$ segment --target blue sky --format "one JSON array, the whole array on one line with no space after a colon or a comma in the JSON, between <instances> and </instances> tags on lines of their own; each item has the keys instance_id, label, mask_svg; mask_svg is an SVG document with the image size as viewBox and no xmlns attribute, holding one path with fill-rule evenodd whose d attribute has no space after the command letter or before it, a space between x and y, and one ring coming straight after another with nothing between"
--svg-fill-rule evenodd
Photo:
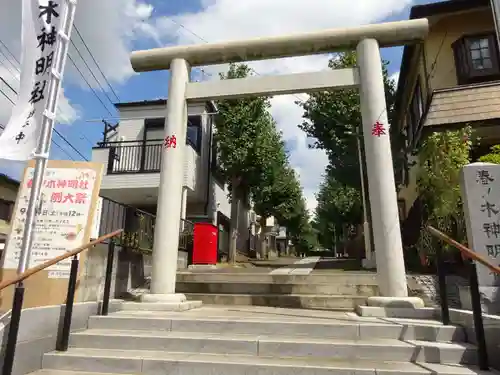
<instances>
[{"instance_id":1,"label":"blue sky","mask_svg":"<svg viewBox=\"0 0 500 375\"><path fill-rule=\"evenodd\" d=\"M95 58L121 101L133 101L166 97L168 86L168 72L133 74L128 63L128 54L131 50L144 49L165 45L200 43L231 38L287 33L338 27L374 22L399 20L408 18L409 6L426 1L396 0L339 0L326 2L322 0L275 0L271 2L262 0L180 0L174 1L152 0L148 1L126 0L87 0L78 4L76 25ZM78 118L70 124L59 124L55 127L86 157L91 160L91 146L102 138L103 126L101 122L90 122L86 120L113 117L117 115L111 103L118 101L111 91L103 92L79 57L73 48L70 53L79 68L104 104L99 101L69 61L64 84L64 95L72 109L78 112ZM320 164L313 176L301 153L306 150L304 138L296 126L300 121L300 111L294 109L295 117L289 115L294 98L277 98L273 105L273 112L284 135L291 155L291 161L301 176L301 181L309 200L314 201L314 193L320 180L326 157L320 152L309 151L309 163ZM252 66L261 74L297 72L310 69L317 70L326 66L326 58L313 57L286 61L257 63ZM12 15L0 17L0 38L16 56L21 47L18 38L20 22ZM52 158L83 160L56 135L54 139L66 152L52 146ZM402 48L383 49L383 58L390 61L390 74L398 73ZM105 83L78 35L74 31L73 40L91 68L106 89ZM18 164L0 160L0 171L18 179L21 170ZM0 100L0 121L5 122L8 117L9 104ZM0 75L10 82L9 72L0 68ZM211 67L206 70L214 76L221 67ZM0 62L4 68L9 64L2 57L0 46ZM94 25L103 25L104 30L98 30Z\"/></svg>"}]
</instances>

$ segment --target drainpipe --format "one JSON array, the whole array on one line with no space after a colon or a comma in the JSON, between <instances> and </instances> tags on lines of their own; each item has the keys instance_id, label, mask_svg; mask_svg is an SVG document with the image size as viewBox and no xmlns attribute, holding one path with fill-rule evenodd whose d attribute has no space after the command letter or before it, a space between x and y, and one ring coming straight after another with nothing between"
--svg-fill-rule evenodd
<instances>
[{"instance_id":1,"label":"drainpipe","mask_svg":"<svg viewBox=\"0 0 500 375\"><path fill-rule=\"evenodd\" d=\"M495 25L496 37L499 48L500 48L500 0L491 0L491 6Z\"/></svg>"},{"instance_id":2,"label":"drainpipe","mask_svg":"<svg viewBox=\"0 0 500 375\"><path fill-rule=\"evenodd\" d=\"M212 156L213 144L213 131L212 127L213 127L212 121L208 121L209 128L208 131L208 136L209 142L207 162L207 169L206 192L206 201L204 209L205 215L209 217L210 194L211 179L212 169L212 160L213 154ZM211 218L212 222L214 218ZM217 202L213 202L214 204Z\"/></svg>"}]
</instances>

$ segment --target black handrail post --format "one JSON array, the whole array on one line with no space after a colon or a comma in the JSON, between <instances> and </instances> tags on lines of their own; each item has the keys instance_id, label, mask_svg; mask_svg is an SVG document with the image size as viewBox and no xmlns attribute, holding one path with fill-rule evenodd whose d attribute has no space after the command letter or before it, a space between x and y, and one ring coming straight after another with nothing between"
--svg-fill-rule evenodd
<instances>
[{"instance_id":1,"label":"black handrail post","mask_svg":"<svg viewBox=\"0 0 500 375\"><path fill-rule=\"evenodd\" d=\"M435 245L436 253L436 264L438 276L439 289L441 309L441 317L443 325L450 325L450 316L448 300L447 294L446 275L445 266L444 262L442 249L440 241L433 241Z\"/></svg>"},{"instance_id":2,"label":"black handrail post","mask_svg":"<svg viewBox=\"0 0 500 375\"><path fill-rule=\"evenodd\" d=\"M61 337L57 344L56 351L67 351L69 346L69 338L71 330L72 313L73 309L79 265L79 260L76 254L72 259L71 263L71 267L68 285L66 301Z\"/></svg>"},{"instance_id":3,"label":"black handrail post","mask_svg":"<svg viewBox=\"0 0 500 375\"><path fill-rule=\"evenodd\" d=\"M24 297L24 292L25 288L22 282L21 282L16 285L14 292L13 302L10 321L6 347L4 355L4 361L2 371L2 375L11 375L13 369L19 328L21 316Z\"/></svg>"},{"instance_id":4,"label":"black handrail post","mask_svg":"<svg viewBox=\"0 0 500 375\"><path fill-rule=\"evenodd\" d=\"M111 292L112 275L114 259L115 248L115 244L114 240L110 240L108 247L107 263L106 268L105 281L103 297L101 315L105 316L108 315L109 310L110 290Z\"/></svg>"},{"instance_id":5,"label":"black handrail post","mask_svg":"<svg viewBox=\"0 0 500 375\"><path fill-rule=\"evenodd\" d=\"M474 328L476 336L478 355L478 361L480 369L484 371L489 370L489 363L484 329L482 313L481 298L479 289L477 271L475 263L473 260L468 260L469 268L469 277L472 311L473 312Z\"/></svg>"}]
</instances>

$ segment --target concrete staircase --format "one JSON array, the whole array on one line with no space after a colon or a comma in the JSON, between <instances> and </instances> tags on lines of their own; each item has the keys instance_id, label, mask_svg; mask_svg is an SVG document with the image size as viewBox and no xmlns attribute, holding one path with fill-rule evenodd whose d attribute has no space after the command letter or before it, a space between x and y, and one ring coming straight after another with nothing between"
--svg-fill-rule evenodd
<instances>
[{"instance_id":1,"label":"concrete staircase","mask_svg":"<svg viewBox=\"0 0 500 375\"><path fill-rule=\"evenodd\" d=\"M43 368L35 375L83 375L126 374L167 375L291 375L315 375L350 374L361 375L406 374L461 375L482 373L473 366L476 361L476 349L471 345L464 343L465 336L462 328L443 326L438 322L394 319L361 318L351 313L259 307L237 307L205 306L198 309L183 312L135 311L128 309L106 317L96 316L90 318L89 330L72 334L69 351L48 353L43 357Z\"/></svg>"},{"instance_id":2,"label":"concrete staircase","mask_svg":"<svg viewBox=\"0 0 500 375\"><path fill-rule=\"evenodd\" d=\"M188 299L201 301L205 304L228 305L245 305L316 309L347 310L351 311L358 305L365 304L366 299L371 296L378 295L378 287L375 274L369 273L353 273L343 272L315 273L303 275L296 274L242 273L198 272L179 272L177 277L176 292L186 294Z\"/></svg>"}]
</instances>

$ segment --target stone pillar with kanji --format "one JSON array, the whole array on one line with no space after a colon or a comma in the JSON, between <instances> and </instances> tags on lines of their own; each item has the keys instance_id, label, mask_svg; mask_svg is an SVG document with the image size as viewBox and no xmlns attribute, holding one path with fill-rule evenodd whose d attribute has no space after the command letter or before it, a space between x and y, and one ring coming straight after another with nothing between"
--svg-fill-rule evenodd
<instances>
[{"instance_id":1,"label":"stone pillar with kanji","mask_svg":"<svg viewBox=\"0 0 500 375\"><path fill-rule=\"evenodd\" d=\"M488 163L473 163L463 167L461 177L461 189L467 232L467 239L468 247L495 266L500 266L500 165ZM491 314L498 314L500 310L500 300L499 296L500 286L500 275L493 272L481 264L477 264L478 282L484 311ZM467 287L459 287L462 308L470 308L470 293Z\"/></svg>"}]
</instances>

